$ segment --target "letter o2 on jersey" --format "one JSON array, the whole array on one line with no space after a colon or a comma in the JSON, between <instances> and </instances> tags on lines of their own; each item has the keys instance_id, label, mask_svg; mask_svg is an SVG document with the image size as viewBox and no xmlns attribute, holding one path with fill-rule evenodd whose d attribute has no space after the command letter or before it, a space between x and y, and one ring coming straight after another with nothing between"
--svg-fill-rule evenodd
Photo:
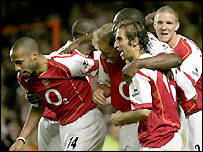
<instances>
[{"instance_id":1,"label":"letter o2 on jersey","mask_svg":"<svg viewBox=\"0 0 203 152\"><path fill-rule=\"evenodd\" d=\"M127 82L123 81L119 84L119 92L124 99L129 100L130 100L130 97L125 96L125 95L123 91L123 87L126 83Z\"/></svg>"},{"instance_id":2,"label":"letter o2 on jersey","mask_svg":"<svg viewBox=\"0 0 203 152\"><path fill-rule=\"evenodd\" d=\"M50 89L46 91L45 96L46 99L49 104L53 104L56 105L56 106L61 104L62 102L62 98L59 92L55 89ZM58 101L56 102L52 102L49 97L50 92L51 93L57 94L56 95L58 99Z\"/></svg>"}]
</instances>

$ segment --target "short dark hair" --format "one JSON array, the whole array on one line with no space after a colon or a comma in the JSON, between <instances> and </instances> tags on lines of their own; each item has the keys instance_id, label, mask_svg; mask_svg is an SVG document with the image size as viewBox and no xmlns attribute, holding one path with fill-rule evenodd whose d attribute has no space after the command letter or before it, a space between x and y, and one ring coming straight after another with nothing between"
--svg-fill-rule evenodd
<instances>
[{"instance_id":1,"label":"short dark hair","mask_svg":"<svg viewBox=\"0 0 203 152\"><path fill-rule=\"evenodd\" d=\"M144 26L145 22L145 17L143 13L139 10L135 8L125 8L121 10L115 15L113 22L116 24L118 24L120 21L125 20L129 20L141 22Z\"/></svg>"},{"instance_id":2,"label":"short dark hair","mask_svg":"<svg viewBox=\"0 0 203 152\"><path fill-rule=\"evenodd\" d=\"M71 32L74 40L75 39L76 39L82 36L86 33L91 33L95 31L95 29L96 31L98 27L96 23L97 22L92 21L94 20L88 19L78 19L77 22L76 20L72 26L72 28Z\"/></svg>"},{"instance_id":3,"label":"short dark hair","mask_svg":"<svg viewBox=\"0 0 203 152\"><path fill-rule=\"evenodd\" d=\"M144 50L148 52L147 47L147 46L149 39L147 32L147 30L144 25L139 22L135 21L128 20L124 20L122 21L116 26L116 30L120 28L123 29L124 29L125 36L127 37L129 41L129 45L131 45L131 41L135 38L137 37L139 40L139 44L141 49L143 48Z\"/></svg>"},{"instance_id":4,"label":"short dark hair","mask_svg":"<svg viewBox=\"0 0 203 152\"><path fill-rule=\"evenodd\" d=\"M31 53L31 52L36 50L39 51L39 46L37 42L32 38L28 37L22 37L20 38L14 43L12 47L13 51L17 50L19 48L24 48L22 49L26 52L24 53Z\"/></svg>"}]
</instances>

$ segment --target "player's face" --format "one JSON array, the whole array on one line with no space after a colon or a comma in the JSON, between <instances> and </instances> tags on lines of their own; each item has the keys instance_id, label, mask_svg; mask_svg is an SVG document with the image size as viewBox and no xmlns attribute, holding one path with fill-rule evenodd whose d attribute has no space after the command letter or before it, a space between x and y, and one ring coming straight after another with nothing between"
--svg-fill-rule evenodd
<instances>
[{"instance_id":1,"label":"player's face","mask_svg":"<svg viewBox=\"0 0 203 152\"><path fill-rule=\"evenodd\" d=\"M106 43L105 42L101 42L99 45L99 49L102 53L104 57L112 61L113 63L117 61L120 57L120 52L116 50L116 49L111 46L110 46Z\"/></svg>"},{"instance_id":2,"label":"player's face","mask_svg":"<svg viewBox=\"0 0 203 152\"><path fill-rule=\"evenodd\" d=\"M132 48L133 47L129 45L129 41L127 37L125 36L124 29L118 29L116 32L116 40L114 44L114 48L115 48L120 52L122 53L120 54L123 60L131 60L133 56Z\"/></svg>"},{"instance_id":3,"label":"player's face","mask_svg":"<svg viewBox=\"0 0 203 152\"><path fill-rule=\"evenodd\" d=\"M179 23L180 22L176 21L175 15L171 13L162 12L160 13L155 16L154 23L154 28L156 31L158 37L160 41L168 43L168 44L173 43L174 39L175 41L176 31L177 31L179 27Z\"/></svg>"},{"instance_id":4,"label":"player's face","mask_svg":"<svg viewBox=\"0 0 203 152\"><path fill-rule=\"evenodd\" d=\"M31 58L31 56L28 56L30 55L24 53L24 52L20 47L19 49L15 51L11 50L10 52L10 56L11 60L15 65L15 69L18 73L19 72L26 77L29 77L33 72L32 68L33 66L33 62Z\"/></svg>"}]
</instances>

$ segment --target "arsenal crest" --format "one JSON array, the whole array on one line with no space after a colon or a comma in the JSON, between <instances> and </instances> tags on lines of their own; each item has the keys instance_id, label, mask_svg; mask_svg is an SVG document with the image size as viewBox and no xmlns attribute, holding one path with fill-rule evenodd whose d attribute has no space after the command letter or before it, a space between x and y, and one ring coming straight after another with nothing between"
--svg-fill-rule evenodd
<instances>
[{"instance_id":1,"label":"arsenal crest","mask_svg":"<svg viewBox=\"0 0 203 152\"><path fill-rule=\"evenodd\" d=\"M43 81L42 79L42 83L45 87L49 87L50 83L48 79L44 79Z\"/></svg>"}]
</instances>

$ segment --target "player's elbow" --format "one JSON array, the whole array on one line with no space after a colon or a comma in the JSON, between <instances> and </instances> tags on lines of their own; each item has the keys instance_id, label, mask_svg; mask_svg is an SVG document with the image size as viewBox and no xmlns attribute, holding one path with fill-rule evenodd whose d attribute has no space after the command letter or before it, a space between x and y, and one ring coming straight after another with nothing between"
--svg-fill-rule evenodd
<instances>
[{"instance_id":1,"label":"player's elbow","mask_svg":"<svg viewBox=\"0 0 203 152\"><path fill-rule=\"evenodd\" d=\"M142 117L145 118L149 116L151 112L151 110L149 109L142 109Z\"/></svg>"},{"instance_id":2,"label":"player's elbow","mask_svg":"<svg viewBox=\"0 0 203 152\"><path fill-rule=\"evenodd\" d=\"M182 59L178 54L174 54L174 62L176 65L176 67L179 67L182 63Z\"/></svg>"}]
</instances>

